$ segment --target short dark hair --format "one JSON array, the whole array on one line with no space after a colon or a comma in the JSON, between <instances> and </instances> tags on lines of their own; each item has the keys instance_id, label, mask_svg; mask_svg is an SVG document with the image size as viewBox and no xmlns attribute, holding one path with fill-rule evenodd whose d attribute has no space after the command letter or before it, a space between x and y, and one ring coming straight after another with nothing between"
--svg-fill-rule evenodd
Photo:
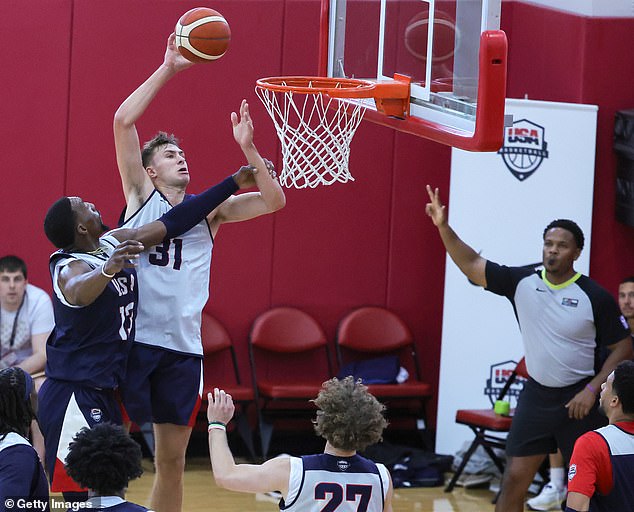
<instances>
[{"instance_id":1,"label":"short dark hair","mask_svg":"<svg viewBox=\"0 0 634 512\"><path fill-rule=\"evenodd\" d=\"M634 413L634 361L630 360L626 360L619 363L614 370L614 379L612 385L613 392L619 399L622 405L623 412L630 415Z\"/></svg>"},{"instance_id":2,"label":"short dark hair","mask_svg":"<svg viewBox=\"0 0 634 512\"><path fill-rule=\"evenodd\" d=\"M581 250L583 249L585 240L583 232L581 229L574 221L566 219L556 219L551 222L544 230L543 235L543 240L550 229L557 228L561 228L566 230L570 232L573 236L575 240L577 247Z\"/></svg>"},{"instance_id":3,"label":"short dark hair","mask_svg":"<svg viewBox=\"0 0 634 512\"><path fill-rule=\"evenodd\" d=\"M630 276L621 280L620 284L629 283L634 283L634 276Z\"/></svg>"},{"instance_id":4,"label":"short dark hair","mask_svg":"<svg viewBox=\"0 0 634 512\"><path fill-rule=\"evenodd\" d=\"M27 267L24 261L20 258L16 256L12 255L8 255L0 258L0 272L21 272L26 279L27 277Z\"/></svg>"},{"instance_id":5,"label":"short dark hair","mask_svg":"<svg viewBox=\"0 0 634 512\"><path fill-rule=\"evenodd\" d=\"M70 198L65 196L57 200L48 210L44 220L44 229L47 237L55 247L62 249L73 245L75 238L76 217L71 204Z\"/></svg>"},{"instance_id":6,"label":"short dark hair","mask_svg":"<svg viewBox=\"0 0 634 512\"><path fill-rule=\"evenodd\" d=\"M10 432L14 432L23 436L27 435L31 423L35 415L30 400L30 386L32 386L32 380L20 367L11 367L0 370L0 441Z\"/></svg>"},{"instance_id":7,"label":"short dark hair","mask_svg":"<svg viewBox=\"0 0 634 512\"><path fill-rule=\"evenodd\" d=\"M130 480L137 478L143 473L141 462L142 456L140 446L119 426L108 423L99 423L90 428L85 427L78 432L69 446L69 451L65 461L67 472L71 478L84 487L91 489L101 496L114 495L126 488Z\"/></svg>"},{"instance_id":8,"label":"short dark hair","mask_svg":"<svg viewBox=\"0 0 634 512\"><path fill-rule=\"evenodd\" d=\"M355 381L351 375L341 380L334 378L324 382L317 398L313 401L318 408L317 416L313 423L316 433L327 440L334 448L351 451L355 450L360 451L381 440L383 431L387 427L387 422L383 414L385 407L369 392L367 387L359 380Z\"/></svg>"},{"instance_id":9,"label":"short dark hair","mask_svg":"<svg viewBox=\"0 0 634 512\"><path fill-rule=\"evenodd\" d=\"M160 130L154 137L143 145L142 154L142 164L144 168L148 167L153 156L158 149L163 146L169 144L173 144L180 147L180 140L173 134L168 134Z\"/></svg>"}]
</instances>

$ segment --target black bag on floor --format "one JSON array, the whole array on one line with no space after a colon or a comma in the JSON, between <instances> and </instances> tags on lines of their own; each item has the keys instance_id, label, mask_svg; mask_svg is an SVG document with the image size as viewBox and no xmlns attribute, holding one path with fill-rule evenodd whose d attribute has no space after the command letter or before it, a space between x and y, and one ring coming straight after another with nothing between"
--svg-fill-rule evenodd
<instances>
[{"instance_id":1,"label":"black bag on floor","mask_svg":"<svg viewBox=\"0 0 634 512\"><path fill-rule=\"evenodd\" d=\"M410 447L383 442L367 448L362 455L376 462L383 463L390 472L394 488L405 487L432 487L444 485L444 473L451 470L451 465L454 457L450 455L441 455Z\"/></svg>"}]
</instances>

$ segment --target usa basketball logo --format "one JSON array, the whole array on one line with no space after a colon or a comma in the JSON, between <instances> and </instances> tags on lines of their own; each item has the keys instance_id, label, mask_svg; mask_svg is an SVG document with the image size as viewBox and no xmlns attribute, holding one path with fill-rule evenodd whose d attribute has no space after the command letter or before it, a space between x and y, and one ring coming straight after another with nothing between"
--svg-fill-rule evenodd
<instances>
[{"instance_id":1,"label":"usa basketball logo","mask_svg":"<svg viewBox=\"0 0 634 512\"><path fill-rule=\"evenodd\" d=\"M484 390L484 394L489 397L492 405L493 405L517 365L515 361L510 360L491 365L489 378L486 381L486 386ZM525 378L516 375L515 380L508 390L505 399L510 401L511 398L517 399L524 386Z\"/></svg>"},{"instance_id":2,"label":"usa basketball logo","mask_svg":"<svg viewBox=\"0 0 634 512\"><path fill-rule=\"evenodd\" d=\"M91 408L90 413L90 414L92 418L95 422L100 422L102 418L102 413L101 409L97 408Z\"/></svg>"},{"instance_id":3,"label":"usa basketball logo","mask_svg":"<svg viewBox=\"0 0 634 512\"><path fill-rule=\"evenodd\" d=\"M549 156L547 148L548 145L545 139L545 128L524 118L513 123L512 126L505 129L504 145L498 152L501 156L506 166L510 171L518 180L523 181L532 175L539 167L545 158Z\"/></svg>"},{"instance_id":4,"label":"usa basketball logo","mask_svg":"<svg viewBox=\"0 0 634 512\"><path fill-rule=\"evenodd\" d=\"M344 471L344 472L348 470L350 466L350 464L348 461L344 460L338 460L337 463L337 465L340 471Z\"/></svg>"}]
</instances>

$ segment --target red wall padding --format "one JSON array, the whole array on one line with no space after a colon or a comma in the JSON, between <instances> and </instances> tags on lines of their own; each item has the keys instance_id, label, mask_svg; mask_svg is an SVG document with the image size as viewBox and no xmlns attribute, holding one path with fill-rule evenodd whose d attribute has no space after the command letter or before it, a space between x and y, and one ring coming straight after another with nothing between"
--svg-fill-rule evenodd
<instances>
[{"instance_id":1,"label":"red wall padding","mask_svg":"<svg viewBox=\"0 0 634 512\"><path fill-rule=\"evenodd\" d=\"M252 319L272 305L295 305L316 316L332 340L339 319L350 309L362 305L384 305L400 314L416 334L425 379L436 385L439 364L445 255L435 229L424 213L426 183L439 187L448 198L450 148L369 123L363 123L352 143L351 169L356 181L313 190L287 191L287 207L275 215L221 228L216 240L209 310L225 324L234 339L245 379L249 380L246 340ZM5 19L29 19L28 38L17 24L7 24L7 40L21 42L0 54L3 77L1 127L6 153L3 166L2 253L16 253L28 260L31 282L50 289L46 260L52 249L40 229L45 210L60 194L79 195L96 203L107 222L114 225L124 204L114 153L111 119L120 102L162 62L166 39L181 14L199 3L185 0L114 0L104 3L87 0L49 0L4 7ZM141 140L149 139L158 129L177 133L190 163L194 193L242 166L243 156L232 138L229 114L247 97L256 125L256 141L261 153L280 165L279 147L271 121L253 91L255 80L262 76L317 73L319 0L216 0L213 6L231 23L232 43L228 53L218 61L186 70L165 86L138 124ZM599 104L599 115L591 275L613 291L622 275L634 273L634 230L614 221L615 159L610 148L614 111L634 107L634 56L621 49L634 47L634 20L584 18L515 2L504 2L502 20L510 41L508 97Z\"/></svg>"}]
</instances>

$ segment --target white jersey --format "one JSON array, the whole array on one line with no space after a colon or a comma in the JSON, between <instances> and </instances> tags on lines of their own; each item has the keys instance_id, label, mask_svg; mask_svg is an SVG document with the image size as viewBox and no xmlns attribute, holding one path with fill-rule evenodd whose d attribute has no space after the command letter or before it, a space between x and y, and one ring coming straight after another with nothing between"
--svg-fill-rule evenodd
<instances>
[{"instance_id":1,"label":"white jersey","mask_svg":"<svg viewBox=\"0 0 634 512\"><path fill-rule=\"evenodd\" d=\"M139 300L136 324L136 342L186 354L203 355L200 332L202 310L208 299L209 293L209 278L213 241L208 223L204 220L183 235L146 250L140 255L137 271L139 283ZM123 223L122 227L128 228L139 227L156 220L173 207L169 202L158 190L154 190L139 210Z\"/></svg>"},{"instance_id":2,"label":"white jersey","mask_svg":"<svg viewBox=\"0 0 634 512\"><path fill-rule=\"evenodd\" d=\"M335 510L339 512L382 512L389 487L389 474L387 468L382 464L375 463L358 455L351 457L339 457L328 454L320 454L300 457L290 457L291 468L289 480L289 489L286 500L281 500L279 508L285 511L317 512L323 510Z\"/></svg>"},{"instance_id":3,"label":"white jersey","mask_svg":"<svg viewBox=\"0 0 634 512\"><path fill-rule=\"evenodd\" d=\"M0 369L18 365L34 353L31 342L32 336L40 334L50 333L54 326L53 306L49 296L44 290L27 283L22 306L17 311L6 311L0 307Z\"/></svg>"}]
</instances>

